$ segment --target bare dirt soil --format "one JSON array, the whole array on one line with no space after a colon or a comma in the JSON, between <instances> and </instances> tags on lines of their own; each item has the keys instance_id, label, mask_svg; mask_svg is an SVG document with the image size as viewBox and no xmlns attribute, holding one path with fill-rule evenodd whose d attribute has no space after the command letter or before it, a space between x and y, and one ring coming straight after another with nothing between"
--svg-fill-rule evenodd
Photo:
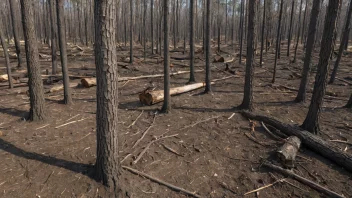
<instances>
[{"instance_id":1,"label":"bare dirt soil","mask_svg":"<svg viewBox=\"0 0 352 198\"><path fill-rule=\"evenodd\" d=\"M120 157L124 166L128 166L172 184L197 193L203 197L243 197L244 193L275 182L274 174L278 179L284 176L264 167L260 167L261 160L273 155L281 143L274 140L266 133L261 124L257 122L253 134L257 142L251 140L244 134L251 131L250 122L232 109L240 104L243 96L244 64L239 64L231 46L222 45L222 54L227 59L234 57L235 61L229 64L231 70L236 72L236 77L217 82L213 87L213 94L202 94L202 89L172 97L172 111L168 114L158 114L161 103L151 106L144 106L139 103L138 94L151 85L156 89L163 89L163 78L153 78L121 82L119 89L119 137ZM108 193L100 183L94 180L92 171L96 156L95 116L96 106L96 87L88 88L76 87L72 88L74 105L67 106L60 103L63 98L62 91L46 94L46 104L47 116L44 122L25 122L30 100L26 94L17 94L16 91L28 89L23 83L17 85L14 92L9 90L6 83L0 83L0 197L8 198L21 197L109 197ZM286 123L301 124L308 110L311 94L308 94L308 101L302 104L292 103L297 93L291 90L271 86L274 56L274 52L272 48L264 57L264 68L258 68L259 56L257 54L254 85L255 112L273 116ZM337 77L346 81L337 80L326 88L336 96L326 96L321 119L323 138L327 140L340 140L352 142L352 128L351 109L340 108L346 103L351 92L352 74L352 55L343 56ZM352 174L330 161L321 157L303 146L300 150L294 172L321 185L347 197L352 197ZM188 197L174 190L122 169L122 176L120 182L127 190L126 197ZM122 61L128 57L128 47L120 46L118 50L120 76L136 76L163 73L163 65L161 56L148 54L148 58L144 62L141 46L135 48L135 63L131 65ZM278 183L257 193L250 194L246 197L325 197L322 194L292 179L288 179L294 186L283 183ZM300 80L299 76L303 63L303 51L299 51L297 63L290 63L283 44L281 58L278 63L277 85L298 88ZM69 70L71 75L95 75L94 58L92 48L84 47L82 53L75 45L69 44ZM176 60L175 57L188 57L181 52L170 52L171 60L175 71L188 70L188 60ZM232 75L225 70L225 63L212 63L212 80ZM48 56L40 57L43 73L51 68L50 49L46 46L41 46L40 53ZM171 87L186 85L188 81L188 74L171 76ZM132 163L147 145L157 137L162 136L176 135L153 143L137 163ZM203 54L197 52L196 69L205 69ZM313 67L309 87L313 87L318 50L314 55ZM342 151L352 154L351 144L336 143ZM204 80L205 72L198 72L195 77L199 83ZM4 57L0 57L0 73L5 73ZM135 146L136 142L150 125L151 127L143 139ZM45 89L58 85L60 81L53 84L45 80ZM16 68L16 59L12 59L12 67ZM80 83L79 78L70 81ZM135 124L130 125L139 117ZM14 52L14 46L9 49Z\"/></svg>"}]
</instances>

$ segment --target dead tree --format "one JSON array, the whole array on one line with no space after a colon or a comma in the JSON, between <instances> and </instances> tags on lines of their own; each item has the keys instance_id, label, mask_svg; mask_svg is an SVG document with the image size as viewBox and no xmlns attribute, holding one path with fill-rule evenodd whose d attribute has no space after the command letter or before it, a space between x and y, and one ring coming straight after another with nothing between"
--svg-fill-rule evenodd
<instances>
[{"instance_id":1,"label":"dead tree","mask_svg":"<svg viewBox=\"0 0 352 198\"><path fill-rule=\"evenodd\" d=\"M253 89L254 67L254 44L256 36L256 22L257 16L256 18L257 6L258 0L249 0L248 5L248 26L247 24L248 30L247 37L246 64L245 84L244 87L244 97L242 103L239 107L241 109L245 109L252 110L253 106L252 104L253 102Z\"/></svg>"},{"instance_id":2,"label":"dead tree","mask_svg":"<svg viewBox=\"0 0 352 198\"><path fill-rule=\"evenodd\" d=\"M168 40L169 28L168 24L169 18L169 0L164 0L163 8L164 22L163 20L164 36L164 100L161 112L166 113L168 113L171 109L171 105L170 86L170 77L169 48L169 38Z\"/></svg>"},{"instance_id":3,"label":"dead tree","mask_svg":"<svg viewBox=\"0 0 352 198\"><path fill-rule=\"evenodd\" d=\"M21 9L23 29L24 36L25 42L25 47L27 66L29 81L28 79L30 102L30 108L29 121L35 121L44 120L45 116L45 103L43 87L40 68L39 55L37 44L36 33L34 28L34 21L33 10L34 10L33 6L32 1L24 0L20 0L21 5Z\"/></svg>"},{"instance_id":4,"label":"dead tree","mask_svg":"<svg viewBox=\"0 0 352 198\"><path fill-rule=\"evenodd\" d=\"M50 0L49 3L49 10L51 26L51 45L52 63L52 74L55 75L56 75L57 71L57 63L56 46L57 42L55 41L57 40L56 36L56 22L54 13L56 13L55 10L55 0Z\"/></svg>"},{"instance_id":5,"label":"dead tree","mask_svg":"<svg viewBox=\"0 0 352 198\"><path fill-rule=\"evenodd\" d=\"M133 28L134 30L133 25L134 25L133 20L134 22L133 17L133 13L134 15L133 8L133 0L130 0L130 62L132 65L133 61Z\"/></svg>"},{"instance_id":6,"label":"dead tree","mask_svg":"<svg viewBox=\"0 0 352 198\"><path fill-rule=\"evenodd\" d=\"M64 0L56 0L57 16L58 31L59 39L60 55L62 71L63 76L64 92L64 98L63 103L66 104L71 104L72 102L72 97L70 92L69 81L68 69L67 62L67 55L66 44L67 46L66 39L65 21L64 14Z\"/></svg>"},{"instance_id":7,"label":"dead tree","mask_svg":"<svg viewBox=\"0 0 352 198\"><path fill-rule=\"evenodd\" d=\"M154 33L153 35L154 31L154 24L153 11L154 9L153 4L154 0L150 0L150 4L151 20L151 53L154 54Z\"/></svg>"},{"instance_id":8,"label":"dead tree","mask_svg":"<svg viewBox=\"0 0 352 198\"><path fill-rule=\"evenodd\" d=\"M299 15L298 24L297 24L298 26L297 35L295 49L293 63L297 62L296 61L298 46L300 37L301 29L301 18L302 8L303 0L301 0L300 6L300 10Z\"/></svg>"},{"instance_id":9,"label":"dead tree","mask_svg":"<svg viewBox=\"0 0 352 198\"><path fill-rule=\"evenodd\" d=\"M302 76L298 93L295 99L296 102L304 102L306 99L306 91L307 87L310 68L312 58L312 54L314 47L314 43L316 35L317 25L320 9L321 0L313 0L313 2L310 21L308 32L306 47L304 62L303 68L302 71Z\"/></svg>"},{"instance_id":10,"label":"dead tree","mask_svg":"<svg viewBox=\"0 0 352 198\"><path fill-rule=\"evenodd\" d=\"M147 5L146 1L148 0L144 0L143 9L144 7L143 18L143 44L144 48L143 55L145 61L146 58L146 20L147 16L146 18L147 12Z\"/></svg>"},{"instance_id":11,"label":"dead tree","mask_svg":"<svg viewBox=\"0 0 352 198\"><path fill-rule=\"evenodd\" d=\"M211 26L210 22L211 18L210 20L211 1L210 3L211 0L206 0L206 15L205 39L205 45L206 63L206 74L205 81L206 85L205 89L205 93L211 93L211 78L210 61L211 56L210 37L210 26Z\"/></svg>"},{"instance_id":12,"label":"dead tree","mask_svg":"<svg viewBox=\"0 0 352 198\"><path fill-rule=\"evenodd\" d=\"M241 0L241 4L240 7L241 5L240 21L240 25L239 30L240 28L240 51L239 64L241 64L242 60L242 55L243 41L243 37L244 21L243 23L244 19L244 0Z\"/></svg>"},{"instance_id":13,"label":"dead tree","mask_svg":"<svg viewBox=\"0 0 352 198\"><path fill-rule=\"evenodd\" d=\"M13 85L11 73L11 66L9 56L7 45L6 41L5 43L5 38L3 33L3 29L4 27L1 20L0 21L0 41L3 48L5 60L7 73L7 76L9 84L9 88L12 89L13 87Z\"/></svg>"},{"instance_id":14,"label":"dead tree","mask_svg":"<svg viewBox=\"0 0 352 198\"><path fill-rule=\"evenodd\" d=\"M344 49L346 44L348 40L348 36L350 31L351 26L350 22L351 23L352 5L352 0L351 0L349 4L349 7L346 16L345 26L344 27L342 39L341 38L339 49L333 70L330 78L329 83L330 84L334 83L334 82L337 72L338 67L341 60Z\"/></svg>"},{"instance_id":15,"label":"dead tree","mask_svg":"<svg viewBox=\"0 0 352 198\"><path fill-rule=\"evenodd\" d=\"M284 1L282 0L281 0L280 7L280 11L278 25L277 31L276 44L275 58L274 67L272 82L273 83L275 83L276 73L277 61L279 54L280 47L281 33L281 24L283 8Z\"/></svg>"},{"instance_id":16,"label":"dead tree","mask_svg":"<svg viewBox=\"0 0 352 198\"><path fill-rule=\"evenodd\" d=\"M95 0L95 8L94 12L95 24L95 49L94 47L97 82L97 110L96 114L97 126L97 157L95 165L95 172L97 180L102 182L105 186L110 187L110 191L117 192L119 187L119 170L118 133L118 79L116 43L116 19L115 0Z\"/></svg>"},{"instance_id":17,"label":"dead tree","mask_svg":"<svg viewBox=\"0 0 352 198\"><path fill-rule=\"evenodd\" d=\"M336 29L336 22L339 4L340 4L340 0L329 0L329 4L327 9L327 13L325 18L325 22L319 58L319 62L317 67L317 71L313 93L308 113L301 127L306 130L315 134L318 134L320 130L319 125L320 114L323 104L323 98L325 94L326 90L326 83L328 75L329 58L332 52L333 48L334 37L334 33Z\"/></svg>"},{"instance_id":18,"label":"dead tree","mask_svg":"<svg viewBox=\"0 0 352 198\"><path fill-rule=\"evenodd\" d=\"M190 0L190 10L189 8L190 16L190 21L189 19L190 27L189 25L190 29L189 39L190 45L190 76L189 83L191 83L195 82L194 67L194 54L195 56L194 49L194 0Z\"/></svg>"},{"instance_id":19,"label":"dead tree","mask_svg":"<svg viewBox=\"0 0 352 198\"><path fill-rule=\"evenodd\" d=\"M289 56L290 52L291 41L292 33L292 29L293 19L295 0L292 0L292 5L291 12L290 23L288 35L288 45L287 52L287 56Z\"/></svg>"},{"instance_id":20,"label":"dead tree","mask_svg":"<svg viewBox=\"0 0 352 198\"><path fill-rule=\"evenodd\" d=\"M263 18L262 23L261 38L261 43L260 58L260 67L262 67L263 61L263 57L264 43L265 29L266 9L266 5L265 0L263 0Z\"/></svg>"},{"instance_id":21,"label":"dead tree","mask_svg":"<svg viewBox=\"0 0 352 198\"><path fill-rule=\"evenodd\" d=\"M15 6L14 1L15 0L9 0L10 9L13 33L15 44L16 52L18 63L18 68L21 68L22 66L22 60L20 46L20 42L18 30L17 19L17 9L13 7Z\"/></svg>"}]
</instances>

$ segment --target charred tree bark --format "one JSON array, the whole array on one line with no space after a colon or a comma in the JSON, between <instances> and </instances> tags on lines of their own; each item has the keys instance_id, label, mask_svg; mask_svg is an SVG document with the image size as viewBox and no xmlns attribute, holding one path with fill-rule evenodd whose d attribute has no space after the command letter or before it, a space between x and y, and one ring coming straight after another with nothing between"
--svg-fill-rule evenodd
<instances>
[{"instance_id":1,"label":"charred tree bark","mask_svg":"<svg viewBox=\"0 0 352 198\"><path fill-rule=\"evenodd\" d=\"M331 54L333 49L334 39L334 33L336 29L336 22L337 16L340 0L329 0L329 4L327 9L327 13L325 18L325 22L320 52L319 59L318 67L311 102L307 116L302 125L302 128L315 134L318 134L320 130L319 125L320 114L323 104L323 98L325 94L328 74L329 58Z\"/></svg>"},{"instance_id":2,"label":"charred tree bark","mask_svg":"<svg viewBox=\"0 0 352 198\"><path fill-rule=\"evenodd\" d=\"M348 40L348 36L350 31L351 26L350 22L351 23L352 5L352 0L351 0L349 4L349 7L346 16L345 26L343 31L343 35L341 40L338 53L337 58L335 62L333 70L329 81L329 84L333 84L336 76L338 67L341 60L344 49L346 44Z\"/></svg>"},{"instance_id":3,"label":"charred tree bark","mask_svg":"<svg viewBox=\"0 0 352 198\"><path fill-rule=\"evenodd\" d=\"M240 31L240 51L239 64L243 63L242 62L242 55L243 41L243 37L244 21L243 23L244 19L244 0L241 0L241 7L240 22L240 29L239 27Z\"/></svg>"},{"instance_id":4,"label":"charred tree bark","mask_svg":"<svg viewBox=\"0 0 352 198\"><path fill-rule=\"evenodd\" d=\"M266 4L265 0L263 0L263 18L262 23L261 38L261 43L260 58L260 67L262 67L263 61L263 57L264 43L265 29L266 9Z\"/></svg>"},{"instance_id":5,"label":"charred tree bark","mask_svg":"<svg viewBox=\"0 0 352 198\"><path fill-rule=\"evenodd\" d=\"M205 40L206 44L205 45L206 63L206 72L205 83L206 81L205 93L211 93L211 79L210 60L211 53L210 40L210 25L211 27L210 19L211 21L210 16L211 4L210 0L206 0L206 17L205 26L206 24L205 31Z\"/></svg>"},{"instance_id":6,"label":"charred tree bark","mask_svg":"<svg viewBox=\"0 0 352 198\"><path fill-rule=\"evenodd\" d=\"M299 17L298 24L297 36L296 41L294 56L293 63L297 62L296 61L298 46L300 37L301 29L301 16L302 8L303 0L301 0L300 7Z\"/></svg>"},{"instance_id":7,"label":"charred tree bark","mask_svg":"<svg viewBox=\"0 0 352 198\"><path fill-rule=\"evenodd\" d=\"M64 98L63 103L66 104L71 104L72 102L72 97L70 92L69 81L67 61L66 39L65 23L64 14L64 0L56 0L57 16L59 39L60 54L62 71L63 76L64 92Z\"/></svg>"},{"instance_id":8,"label":"charred tree bark","mask_svg":"<svg viewBox=\"0 0 352 198\"><path fill-rule=\"evenodd\" d=\"M144 61L146 58L146 20L147 16L146 18L147 12L147 5L146 1L148 0L144 0L143 9L144 9L143 16L143 41L144 51L143 50Z\"/></svg>"},{"instance_id":9,"label":"charred tree bark","mask_svg":"<svg viewBox=\"0 0 352 198\"><path fill-rule=\"evenodd\" d=\"M272 83L275 83L276 75L277 60L279 55L280 46L281 36L281 22L282 18L283 6L284 1L282 0L281 0L280 7L280 11L278 25L277 31L276 44L275 60L274 63L274 70L273 74Z\"/></svg>"},{"instance_id":10,"label":"charred tree bark","mask_svg":"<svg viewBox=\"0 0 352 198\"><path fill-rule=\"evenodd\" d=\"M221 26L220 11L220 0L218 0L217 16L217 20L218 32L218 39L217 44L218 42L218 47L217 51L220 52L221 35Z\"/></svg>"},{"instance_id":11,"label":"charred tree bark","mask_svg":"<svg viewBox=\"0 0 352 198\"><path fill-rule=\"evenodd\" d=\"M153 12L153 8L154 10L153 4L154 0L151 0L150 5L151 3L150 13L151 11L151 51L153 55L154 53L154 20L153 15L154 17Z\"/></svg>"},{"instance_id":12,"label":"charred tree bark","mask_svg":"<svg viewBox=\"0 0 352 198\"><path fill-rule=\"evenodd\" d=\"M3 48L5 60L7 73L9 85L9 88L12 89L13 87L13 85L11 73L11 66L8 51L7 44L5 40L5 38L3 32L4 27L1 20L0 21L0 41Z\"/></svg>"},{"instance_id":13,"label":"charred tree bark","mask_svg":"<svg viewBox=\"0 0 352 198\"><path fill-rule=\"evenodd\" d=\"M312 54L314 47L314 43L316 35L317 25L320 9L321 0L313 0L313 2L310 21L308 32L306 47L304 62L304 65L302 71L302 76L298 93L295 100L297 102L304 102L306 99L306 93L307 87L310 68L312 58Z\"/></svg>"},{"instance_id":14,"label":"charred tree bark","mask_svg":"<svg viewBox=\"0 0 352 198\"><path fill-rule=\"evenodd\" d=\"M15 6L13 0L9 0L10 9L13 33L15 44L16 51L18 63L18 68L21 68L22 66L22 60L20 46L19 34L18 33L17 16L16 9L13 7Z\"/></svg>"},{"instance_id":15,"label":"charred tree bark","mask_svg":"<svg viewBox=\"0 0 352 198\"><path fill-rule=\"evenodd\" d=\"M30 108L29 121L35 121L44 120L45 116L45 101L44 97L43 86L40 69L39 55L37 45L36 33L34 27L34 13L33 5L31 0L20 0L21 5L21 9L23 29L24 36L25 42L25 46L27 66L29 80L28 80L30 100Z\"/></svg>"},{"instance_id":16,"label":"charred tree bark","mask_svg":"<svg viewBox=\"0 0 352 198\"><path fill-rule=\"evenodd\" d=\"M194 54L195 56L194 49L194 0L190 0L190 21L189 19L190 25L190 32L189 37L190 41L190 76L189 83L191 83L195 82L194 67Z\"/></svg>"},{"instance_id":17,"label":"charred tree bark","mask_svg":"<svg viewBox=\"0 0 352 198\"><path fill-rule=\"evenodd\" d=\"M288 45L287 52L287 56L289 56L290 52L291 41L292 33L293 16L294 12L294 4L295 0L292 0L292 5L291 12L290 23L288 35Z\"/></svg>"},{"instance_id":18,"label":"charred tree bark","mask_svg":"<svg viewBox=\"0 0 352 198\"><path fill-rule=\"evenodd\" d=\"M164 36L164 102L162 107L161 112L166 113L170 112L171 108L171 104L170 87L170 75L169 52L169 38L168 40L169 30L168 24L169 18L169 0L164 0L163 8L164 22L163 20Z\"/></svg>"},{"instance_id":19,"label":"charred tree bark","mask_svg":"<svg viewBox=\"0 0 352 198\"><path fill-rule=\"evenodd\" d=\"M55 0L50 0L49 5L49 9L51 25L51 45L52 63L52 74L55 75L56 75L57 71L57 63L56 46L57 43L56 38L56 23L54 15L55 11Z\"/></svg>"},{"instance_id":20,"label":"charred tree bark","mask_svg":"<svg viewBox=\"0 0 352 198\"><path fill-rule=\"evenodd\" d=\"M249 0L248 5L248 26L247 24L248 30L247 36L246 65L245 83L244 88L244 97L242 103L238 108L252 110L253 108L253 89L254 67L254 44L256 36L256 22L257 16L256 18L257 6L258 0Z\"/></svg>"},{"instance_id":21,"label":"charred tree bark","mask_svg":"<svg viewBox=\"0 0 352 198\"><path fill-rule=\"evenodd\" d=\"M133 31L134 27L132 26L134 26L133 15L134 15L133 8L133 0L130 0L130 21L131 19L130 24L130 62L132 65L133 61Z\"/></svg>"},{"instance_id":22,"label":"charred tree bark","mask_svg":"<svg viewBox=\"0 0 352 198\"><path fill-rule=\"evenodd\" d=\"M95 0L94 19L95 17L95 48L94 48L97 77L97 110L96 114L97 132L97 157L95 167L97 180L101 181L104 185L109 187L110 191L117 193L119 186L119 179L120 171L118 145L118 79L116 45L116 17L115 0Z\"/></svg>"}]
</instances>

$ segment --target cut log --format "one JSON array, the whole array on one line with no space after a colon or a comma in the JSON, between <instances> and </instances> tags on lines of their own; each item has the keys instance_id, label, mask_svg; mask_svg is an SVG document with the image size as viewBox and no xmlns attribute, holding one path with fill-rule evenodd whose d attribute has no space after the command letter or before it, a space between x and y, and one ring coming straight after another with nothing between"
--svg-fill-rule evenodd
<instances>
[{"instance_id":1,"label":"cut log","mask_svg":"<svg viewBox=\"0 0 352 198\"><path fill-rule=\"evenodd\" d=\"M139 95L139 99L141 103L147 105L151 105L155 104L164 100L164 90L157 90L155 91L144 91L140 94ZM187 85L180 87L171 88L170 90L170 94L171 96L180 94L195 90L200 88L205 87L205 83L203 81L202 83L198 83ZM220 79L217 79L212 81L211 84L213 84L217 81L224 80L230 78L235 77L237 76L231 76Z\"/></svg>"},{"instance_id":2,"label":"cut log","mask_svg":"<svg viewBox=\"0 0 352 198\"><path fill-rule=\"evenodd\" d=\"M276 128L282 132L289 136L297 136L302 142L306 147L314 151L322 156L327 158L333 161L347 170L352 172L352 155L342 151L342 149L332 142L325 141L322 138L300 128L292 125L283 123L279 121L274 118L262 115L251 113L247 111L242 111L241 113L244 117L255 120L262 121Z\"/></svg>"},{"instance_id":3,"label":"cut log","mask_svg":"<svg viewBox=\"0 0 352 198\"><path fill-rule=\"evenodd\" d=\"M162 77L165 75L163 74L156 74L154 75L149 75L133 77L119 77L118 80L119 82L131 80L135 80L149 78L153 78ZM96 86L96 78L83 78L81 81L83 86L87 88L94 86ZM189 73L189 71L179 71L169 74L172 75L177 75L182 74ZM195 72L201 72L204 70L195 70Z\"/></svg>"},{"instance_id":4,"label":"cut log","mask_svg":"<svg viewBox=\"0 0 352 198\"><path fill-rule=\"evenodd\" d=\"M64 89L64 87L61 83L61 85L57 85L51 88L47 91L45 92L47 93L51 93L60 91ZM80 84L76 83L70 83L69 86L71 88L76 87Z\"/></svg>"},{"instance_id":5,"label":"cut log","mask_svg":"<svg viewBox=\"0 0 352 198\"><path fill-rule=\"evenodd\" d=\"M4 82L8 81L8 75L6 74L2 74L4 75L0 75L0 82Z\"/></svg>"},{"instance_id":6,"label":"cut log","mask_svg":"<svg viewBox=\"0 0 352 198\"><path fill-rule=\"evenodd\" d=\"M296 156L301 144L301 142L299 138L295 136L291 136L287 138L285 144L282 145L277 151L277 155L281 162L285 167L292 168L294 167L295 159Z\"/></svg>"},{"instance_id":7,"label":"cut log","mask_svg":"<svg viewBox=\"0 0 352 198\"><path fill-rule=\"evenodd\" d=\"M216 57L215 55L213 62L215 63L222 62L226 61L224 59L224 57L217 55Z\"/></svg>"}]
</instances>

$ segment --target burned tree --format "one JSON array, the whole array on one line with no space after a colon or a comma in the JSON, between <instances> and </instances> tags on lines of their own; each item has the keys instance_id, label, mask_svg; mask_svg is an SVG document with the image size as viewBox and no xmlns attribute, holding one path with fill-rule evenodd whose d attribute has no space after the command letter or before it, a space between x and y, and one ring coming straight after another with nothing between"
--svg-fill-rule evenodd
<instances>
[{"instance_id":1,"label":"burned tree","mask_svg":"<svg viewBox=\"0 0 352 198\"><path fill-rule=\"evenodd\" d=\"M275 83L276 75L277 60L279 55L281 35L281 24L283 8L284 1L282 0L281 0L280 7L280 11L278 24L276 40L276 46L274 66L274 70L273 74L272 83Z\"/></svg>"},{"instance_id":2,"label":"burned tree","mask_svg":"<svg viewBox=\"0 0 352 198\"><path fill-rule=\"evenodd\" d=\"M194 0L190 0L190 21L189 19L190 27L189 25L190 29L189 39L190 45L190 76L189 83L191 83L195 82L194 67L194 54L195 56L194 49Z\"/></svg>"},{"instance_id":3,"label":"burned tree","mask_svg":"<svg viewBox=\"0 0 352 198\"><path fill-rule=\"evenodd\" d=\"M168 22L169 18L169 0L164 0L163 9L163 13L164 17L163 21L164 35L164 100L161 112L166 113L168 113L171 109L171 105L170 86L170 77L169 48L169 38L168 40L169 30Z\"/></svg>"},{"instance_id":4,"label":"burned tree","mask_svg":"<svg viewBox=\"0 0 352 198\"><path fill-rule=\"evenodd\" d=\"M14 5L14 0L9 0L10 10L12 22L12 26L14 39L15 43L16 52L18 63L18 68L21 68L22 66L22 60L20 47L20 43L18 30L17 19L17 9L14 8L15 4Z\"/></svg>"}]
</instances>

